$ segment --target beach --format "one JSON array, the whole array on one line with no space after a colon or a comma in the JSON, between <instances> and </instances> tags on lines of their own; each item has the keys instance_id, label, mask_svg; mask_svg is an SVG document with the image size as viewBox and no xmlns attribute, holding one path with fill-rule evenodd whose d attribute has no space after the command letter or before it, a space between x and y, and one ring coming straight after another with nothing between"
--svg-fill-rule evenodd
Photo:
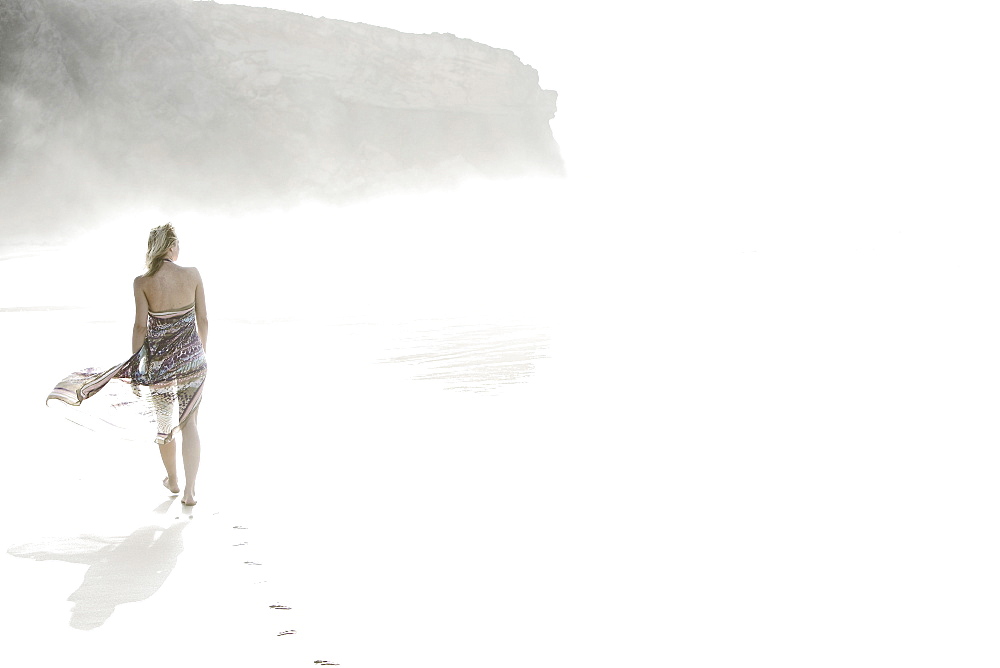
<instances>
[{"instance_id":1,"label":"beach","mask_svg":"<svg viewBox=\"0 0 1000 668\"><path fill-rule=\"evenodd\" d=\"M368 325L335 336L344 346L326 359L334 373L327 389L306 383L303 398L290 393L257 404L258 392L248 392L249 406L225 398L225 390L243 386L217 372L200 421L204 450L199 505L188 509L159 485L159 460L151 444L111 440L45 413L37 396L25 393L9 400L31 427L22 432L11 469L22 472L7 491L25 502L17 516L5 524L4 538L10 557L3 564L9 599L26 602L9 621L27 648L45 646L58 636L60 650L81 657L96 651L108 665L172 663L176 657L147 657L150 646L162 647L164 631L188 645L214 648L219 658L251 665L289 665L332 656L345 665L398 665L398 661L443 663L478 652L500 628L521 629L545 625L538 604L564 587L578 527L566 526L567 503L573 465L559 466L558 455L569 445L557 436L537 392L511 385L507 395L444 390L441 381L408 379L407 371L373 359L357 361L376 327ZM240 326L241 335L295 336L296 324ZM17 314L20 332L35 314ZM343 647L343 636L352 636L353 651Z\"/></svg>"},{"instance_id":2,"label":"beach","mask_svg":"<svg viewBox=\"0 0 1000 668\"><path fill-rule=\"evenodd\" d=\"M658 442L646 418L619 423L624 408L650 410L654 402L630 371L591 354L610 334L600 324L595 277L574 269L583 259L556 261L555 235L543 224L530 231L518 221L462 239L446 212L420 226L388 225L363 208L375 229L308 223L275 234L265 221L243 221L238 239L270 234L271 243L259 260L281 266L289 285L331 285L288 290L264 271L258 282L211 266L211 252L233 257L220 235L191 226L187 247L206 278L211 324L210 371L199 423L203 446L198 505L188 508L161 486L162 466L152 441L72 423L76 409L45 408L44 397L61 376L76 368L117 364L132 324L128 288L105 263L62 291L50 277L80 252L88 256L98 250L50 247L9 252L2 264L12 290L0 318L11 357L2 400L10 427L10 495L20 508L3 526L3 583L12 605L4 612L11 656L74 656L110 666L175 664L193 646L209 661L265 666L308 665L321 660L347 666L550 665L621 658L620 632L640 633L614 611L647 604L648 591L622 589L606 576L622 553L653 570L655 534L656 503L637 515L624 508L655 494L653 469L637 472L651 487L635 488L632 455ZM596 617L607 620L608 639L585 638ZM112 228L95 236L95 245L120 243ZM609 454L606 439L627 439ZM583 234L563 246L591 244Z\"/></svg>"},{"instance_id":3,"label":"beach","mask_svg":"<svg viewBox=\"0 0 1000 668\"><path fill-rule=\"evenodd\" d=\"M310 285L353 286L273 297L262 308L255 285L212 266L211 257L233 257L207 233L195 264L205 267L213 331L201 425L203 451L198 505L186 509L159 484L164 473L152 442L116 440L71 423L42 401L55 382L75 367L119 360L132 321L128 292L101 275L102 293L58 289L46 279L64 263L63 248L0 261L14 295L0 317L9 354L2 400L7 427L7 515L2 527L5 653L45 661L60 657L103 666L172 665L197 646L197 663L371 666L717 666L770 657L773 665L936 665L959 656L965 665L986 665L997 542L987 528L996 502L988 419L998 394L986 381L1000 365L990 346L997 320L971 303L984 298L987 250L942 241L926 230L877 225L829 239L785 238L775 227L745 228L685 230L670 246L629 245L634 263L612 260L617 248L597 233L568 237L519 231L476 260L448 258L430 220L428 235L401 228L284 227L271 261L310 229L325 243L295 246L304 262L287 270L293 278L323 266ZM394 265L351 259L350 248L387 248ZM944 357L926 351L960 337L966 344ZM336 255L339 270L318 261ZM923 271L932 256L940 269Z\"/></svg>"},{"instance_id":4,"label":"beach","mask_svg":"<svg viewBox=\"0 0 1000 668\"><path fill-rule=\"evenodd\" d=\"M992 415L997 318L982 305L995 278L987 247L867 216L828 234L763 223L749 229L737 218L672 231L669 243L642 242L642 216L618 216L615 242L584 215L622 205L593 189L563 190L555 184L474 186L471 197L423 195L352 209L307 209L280 219L190 220L182 260L203 268L212 323L208 379L199 423L203 447L197 506L185 508L161 486L162 468L153 444L88 431L42 403L55 382L75 368L120 362L131 324L130 274L114 262L93 262L86 279L53 280L76 257L117 257L144 231L113 223L69 247L12 251L0 263L6 292L0 318L8 351L3 391L9 510L2 526L5 653L47 661L55 656L108 666L169 665L196 646L199 661L286 667L324 661L345 666L717 666L770 657L772 665L935 665L961 657L963 665L986 665L997 540L987 528L996 502ZM471 200L486 211L474 236L456 222ZM536 216L517 217L529 199Z\"/></svg>"}]
</instances>

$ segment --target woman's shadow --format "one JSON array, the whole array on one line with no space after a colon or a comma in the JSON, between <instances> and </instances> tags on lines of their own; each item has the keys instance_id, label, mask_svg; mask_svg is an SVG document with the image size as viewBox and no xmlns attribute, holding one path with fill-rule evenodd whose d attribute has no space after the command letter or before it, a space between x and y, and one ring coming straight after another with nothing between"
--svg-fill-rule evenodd
<instances>
[{"instance_id":1,"label":"woman's shadow","mask_svg":"<svg viewBox=\"0 0 1000 668\"><path fill-rule=\"evenodd\" d=\"M71 613L70 626L83 630L91 630L104 624L118 605L147 599L157 591L171 573L183 548L181 533L189 522L181 520L165 528L155 524L142 527L123 537L104 537L89 535L14 546L7 550L13 556L39 560L56 560L89 565L81 586L66 599L74 603ZM172 501L168 501L157 508L156 512L165 512Z\"/></svg>"}]
</instances>

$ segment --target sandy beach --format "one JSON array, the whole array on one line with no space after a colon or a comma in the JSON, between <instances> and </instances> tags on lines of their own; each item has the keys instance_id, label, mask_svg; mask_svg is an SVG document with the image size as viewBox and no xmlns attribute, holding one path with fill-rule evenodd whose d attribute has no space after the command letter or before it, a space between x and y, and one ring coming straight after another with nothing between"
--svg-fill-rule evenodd
<instances>
[{"instance_id":1,"label":"sandy beach","mask_svg":"<svg viewBox=\"0 0 1000 668\"><path fill-rule=\"evenodd\" d=\"M267 219L190 221L189 262L204 269L213 325L204 408L198 506L187 510L160 486L161 464L152 443L122 441L73 425L42 404L53 383L74 368L119 362L133 316L123 267L98 263L87 282L51 280L79 254L119 256L143 232L113 224L67 248L9 251L1 263L7 380L0 393L5 421L7 513L0 529L5 652L47 663L54 656L102 666L173 665L186 647L197 646L207 662L262 666L315 665L316 660L354 667L723 666L768 661L776 666L989 664L997 540L988 529L995 500L992 407L1000 397L986 380L1000 373L996 318L981 307L996 276L986 248L868 217L827 237L770 224L747 229L738 218L675 232L669 245L641 244L642 217L622 216L615 244L593 224L560 234L564 220L613 207L602 195L548 185L531 193L538 219L517 218L520 202L505 185L473 193L490 214L475 237L463 237L455 212L469 200L428 195L337 211L304 210L285 219L268 252L304 290L283 295L266 273L236 275L211 258L250 257L250 248L221 241L234 225L253 240L272 231ZM433 211L415 226L399 211Z\"/></svg>"},{"instance_id":2,"label":"sandy beach","mask_svg":"<svg viewBox=\"0 0 1000 668\"><path fill-rule=\"evenodd\" d=\"M40 406L39 395L20 388L3 399L28 427L20 432L10 465L19 472L7 492L23 501L20 511L4 524L4 588L11 601L24 601L6 611L21 656L50 645L74 656L99 656L104 665L173 664L177 656L148 656L168 636L218 653L214 660L254 665L305 665L328 656L342 665L459 665L481 651L501 629L518 636L549 625L538 604L563 588L572 545L556 535L572 530L561 522L568 488L555 454L566 447L553 431L543 393L546 357L533 360L538 369L533 385L474 383L481 392L446 389L447 379L413 379L411 368L376 357L377 339L398 332L400 326L344 325L333 338L339 344L326 361L334 377L328 387L306 383L304 399L292 392L259 405L226 398L243 396L240 385L260 381L251 377L229 379L216 367L212 399L205 399L202 427L205 455L200 479L201 503L188 509L159 485L159 460L151 444L114 440L57 418ZM38 334L45 319L67 323L82 311L4 313L6 330ZM301 323L238 325L242 337L294 338ZM535 352L549 355L547 337L535 332ZM521 642L493 652L498 666Z\"/></svg>"},{"instance_id":3,"label":"sandy beach","mask_svg":"<svg viewBox=\"0 0 1000 668\"><path fill-rule=\"evenodd\" d=\"M610 336L579 303L594 303L586 273L547 270L544 226L524 245L514 224L474 261L441 244L445 216L414 235L397 222L386 242L385 229L353 230L329 247L341 263L336 276L353 276L352 287L323 292L338 310L299 294L258 309L205 263L212 248L191 249L206 275L213 324L209 382L199 422L203 445L198 505L188 509L160 485L161 465L153 442L126 440L72 423L75 411L46 408L42 401L54 382L73 368L116 364L131 323L130 304L98 292L115 284L104 267L90 287L60 292L48 278L75 250L55 248L10 252L0 265L14 287L0 323L11 351L10 378L0 398L13 427L9 436L10 493L20 507L2 527L4 589L13 603L3 612L11 656L49 656L39 648L112 666L175 664L188 646L204 648L206 661L265 666L311 665L321 660L346 666L593 665L622 659L630 650L621 637L646 633L616 611L646 606L655 581L634 590L607 577L623 554L652 575L658 558L653 551L656 503L637 514L624 508L655 493L652 468L639 474L651 487L626 485L627 452L657 442L646 420L620 422L624 408L649 410L653 396L630 384L634 372L590 354ZM397 280L379 276L385 269L347 260L351 247L380 247ZM274 257L292 251L291 235L275 241ZM625 438L611 459L601 444ZM309 263L319 258L316 249L296 249ZM597 618L609 637L591 637Z\"/></svg>"},{"instance_id":4,"label":"sandy beach","mask_svg":"<svg viewBox=\"0 0 1000 668\"><path fill-rule=\"evenodd\" d=\"M273 257L298 257L289 277L320 289L255 306L210 258L233 256L192 224L191 263L205 268L214 328L201 427L203 447L198 506L186 509L160 486L161 464L152 443L119 440L70 423L42 403L53 383L75 367L118 363L132 321L128 294L109 266L63 289L49 278L75 253L96 253L85 238L79 247L8 253L0 263L7 304L0 313L9 382L2 387L9 509L0 528L5 654L45 662L61 657L101 666L171 665L195 645L203 662L264 666L316 665L317 660L355 667L723 666L769 658L774 666L909 665L988 665L996 540L987 528L996 497L987 417L999 396L981 379L997 375L1000 358L990 351L998 321L972 303L984 299L987 248L962 248L925 230L874 224L826 239L785 236L775 227L684 230L671 246L613 244L584 225L574 237L498 226L495 245L471 258L441 244L452 233L446 208L416 232L381 205L335 214L360 217L372 227L322 226L309 217L274 240ZM578 201L539 200L541 208L595 208L577 191ZM960 336L965 345L946 358L926 352ZM125 245L129 235L113 227L94 238ZM308 230L323 243L297 243ZM497 204L496 220L517 219ZM632 263L613 259L627 246ZM942 268L923 271L930 256Z\"/></svg>"}]
</instances>

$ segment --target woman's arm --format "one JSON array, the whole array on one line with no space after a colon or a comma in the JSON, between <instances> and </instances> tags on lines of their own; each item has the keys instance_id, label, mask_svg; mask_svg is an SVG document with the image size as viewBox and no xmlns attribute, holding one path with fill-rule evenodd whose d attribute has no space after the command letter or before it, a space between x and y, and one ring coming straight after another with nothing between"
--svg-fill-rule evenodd
<instances>
[{"instance_id":1,"label":"woman's arm","mask_svg":"<svg viewBox=\"0 0 1000 668\"><path fill-rule=\"evenodd\" d=\"M200 273L197 269L194 269L197 279L195 295L195 304L197 328L199 336L201 340L203 348L207 351L208 330L208 317L203 282Z\"/></svg>"},{"instance_id":2,"label":"woman's arm","mask_svg":"<svg viewBox=\"0 0 1000 668\"><path fill-rule=\"evenodd\" d=\"M133 287L135 299L135 318L132 335L132 354L138 352L144 343L147 333L148 302L140 284L140 276L134 280Z\"/></svg>"}]
</instances>

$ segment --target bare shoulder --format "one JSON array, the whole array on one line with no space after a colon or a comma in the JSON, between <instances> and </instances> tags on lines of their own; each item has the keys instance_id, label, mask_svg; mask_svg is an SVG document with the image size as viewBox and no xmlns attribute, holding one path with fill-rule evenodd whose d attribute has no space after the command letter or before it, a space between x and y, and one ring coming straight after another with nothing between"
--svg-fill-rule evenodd
<instances>
[{"instance_id":1,"label":"bare shoulder","mask_svg":"<svg viewBox=\"0 0 1000 668\"><path fill-rule=\"evenodd\" d=\"M199 282L201 281L201 276L199 270L195 267L185 267L184 269L188 274L189 276L193 278Z\"/></svg>"}]
</instances>

